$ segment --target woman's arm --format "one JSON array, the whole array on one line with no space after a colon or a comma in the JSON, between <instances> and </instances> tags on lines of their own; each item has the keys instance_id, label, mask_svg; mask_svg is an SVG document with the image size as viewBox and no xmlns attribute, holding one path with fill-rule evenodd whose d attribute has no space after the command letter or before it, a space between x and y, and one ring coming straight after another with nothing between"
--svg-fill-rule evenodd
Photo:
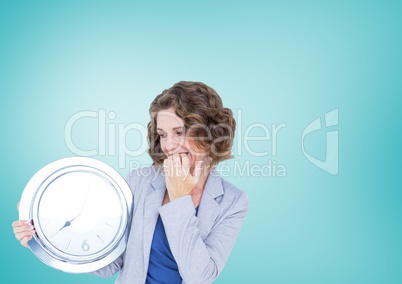
<instances>
[{"instance_id":1,"label":"woman's arm","mask_svg":"<svg viewBox=\"0 0 402 284\"><path fill-rule=\"evenodd\" d=\"M123 261L125 252L123 252L116 260L104 267L100 269L90 273L91 274L106 278L108 278L112 276L118 272L119 271L120 271L123 266Z\"/></svg>"}]
</instances>

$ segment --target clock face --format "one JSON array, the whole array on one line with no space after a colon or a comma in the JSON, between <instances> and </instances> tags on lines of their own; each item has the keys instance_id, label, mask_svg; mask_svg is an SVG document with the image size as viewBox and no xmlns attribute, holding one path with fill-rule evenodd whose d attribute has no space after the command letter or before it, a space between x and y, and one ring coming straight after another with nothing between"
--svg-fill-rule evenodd
<instances>
[{"instance_id":1,"label":"clock face","mask_svg":"<svg viewBox=\"0 0 402 284\"><path fill-rule=\"evenodd\" d=\"M96 257L102 257L102 252L107 253L107 249L115 244L122 232L122 217L124 213L123 203L116 188L105 178L101 175L92 171L77 170L65 173L50 182L38 198L37 214L33 219L37 219L35 225L39 234L43 235L43 239L49 250L56 255L73 260L92 260Z\"/></svg>"},{"instance_id":2,"label":"clock face","mask_svg":"<svg viewBox=\"0 0 402 284\"><path fill-rule=\"evenodd\" d=\"M44 167L33 176L24 190L20 205L20 219L25 220L31 219L37 232L28 244L35 255L48 265L54 268L73 273L86 273L100 269L116 259L125 249L128 234L132 208L132 193L124 179L112 168L101 162L91 158L75 157L58 160Z\"/></svg>"}]
</instances>

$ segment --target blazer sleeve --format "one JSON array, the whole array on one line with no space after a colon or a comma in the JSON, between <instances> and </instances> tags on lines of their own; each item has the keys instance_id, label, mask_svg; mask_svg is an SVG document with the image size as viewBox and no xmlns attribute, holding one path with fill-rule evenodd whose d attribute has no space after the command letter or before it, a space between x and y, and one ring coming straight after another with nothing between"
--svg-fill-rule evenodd
<instances>
[{"instance_id":1,"label":"blazer sleeve","mask_svg":"<svg viewBox=\"0 0 402 284\"><path fill-rule=\"evenodd\" d=\"M116 260L104 267L98 270L88 273L91 274L96 275L101 277L108 278L112 276L119 271L120 271L123 266L124 252L116 259Z\"/></svg>"},{"instance_id":2,"label":"blazer sleeve","mask_svg":"<svg viewBox=\"0 0 402 284\"><path fill-rule=\"evenodd\" d=\"M222 270L235 243L238 234L249 209L249 202L246 194L242 191L237 199L216 221L207 237L203 241L198 225L198 219L195 215L194 206L190 195L181 197L159 208L159 212L163 222L172 253L177 263L184 283L188 284L197 283L210 283L216 279Z\"/></svg>"}]
</instances>

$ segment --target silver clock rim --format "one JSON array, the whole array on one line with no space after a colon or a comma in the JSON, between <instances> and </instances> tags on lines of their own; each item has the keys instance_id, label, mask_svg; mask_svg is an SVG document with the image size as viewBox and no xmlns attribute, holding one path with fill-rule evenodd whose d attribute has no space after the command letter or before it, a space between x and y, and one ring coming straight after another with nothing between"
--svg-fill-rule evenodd
<instances>
[{"instance_id":1,"label":"silver clock rim","mask_svg":"<svg viewBox=\"0 0 402 284\"><path fill-rule=\"evenodd\" d=\"M88 273L99 269L107 265L117 259L125 251L129 230L132 211L132 193L127 183L118 172L108 165L96 159L85 157L70 157L58 160L51 163L39 170L30 180L25 188L20 201L19 219L24 220L29 220L33 219L34 201L42 184L50 177L59 171L67 168L80 167L87 167L95 169L107 175L116 187L116 190L120 190L122 201L125 205L123 211L125 212L119 233L120 235L114 244L107 247L110 252L102 253L91 259L73 260L53 253L47 248L46 243L41 240L45 237L38 233L30 240L28 244L33 253L44 263L56 269L72 273Z\"/></svg>"},{"instance_id":2,"label":"silver clock rim","mask_svg":"<svg viewBox=\"0 0 402 284\"><path fill-rule=\"evenodd\" d=\"M48 239L43 232L40 226L37 226L36 232L44 250L49 254L58 259L67 259L71 262L80 262L82 263L99 259L104 257L112 249L116 246L123 236L124 230L127 224L127 211L126 204L123 205L124 201L124 197L119 189L118 191L119 186L107 175L110 178L105 180L112 184L112 187L115 188L119 197L120 203L123 214L116 236L109 245L97 253L90 255L78 256L66 253L56 248ZM43 195L50 184L63 175L77 172L101 175L100 176L105 179L105 173L95 168L81 165L76 167L76 166L67 167L57 170L48 177L38 188L32 202L34 208L38 208L39 203ZM37 210L32 210L31 212L33 223L38 225L39 221L39 218Z\"/></svg>"}]
</instances>

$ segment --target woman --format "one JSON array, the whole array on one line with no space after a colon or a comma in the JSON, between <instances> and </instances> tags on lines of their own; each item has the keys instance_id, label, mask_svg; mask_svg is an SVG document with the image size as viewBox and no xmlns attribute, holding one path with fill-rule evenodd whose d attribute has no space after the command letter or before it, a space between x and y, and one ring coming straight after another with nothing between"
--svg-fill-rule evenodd
<instances>
[{"instance_id":1,"label":"woman","mask_svg":"<svg viewBox=\"0 0 402 284\"><path fill-rule=\"evenodd\" d=\"M117 283L210 283L216 279L226 263L240 229L248 211L248 200L246 194L220 177L214 167L221 161L231 158L231 150L234 136L235 122L231 110L223 107L221 99L213 89L202 83L194 82L179 82L156 97L150 107L151 120L148 124L148 133L149 153L153 161L153 166L135 170L130 173L127 181L133 193L134 204L131 228L126 250L116 261L93 273L108 278L118 272ZM33 227L24 220L20 220L13 223L14 232L17 239L25 246L35 232Z\"/></svg>"}]
</instances>

